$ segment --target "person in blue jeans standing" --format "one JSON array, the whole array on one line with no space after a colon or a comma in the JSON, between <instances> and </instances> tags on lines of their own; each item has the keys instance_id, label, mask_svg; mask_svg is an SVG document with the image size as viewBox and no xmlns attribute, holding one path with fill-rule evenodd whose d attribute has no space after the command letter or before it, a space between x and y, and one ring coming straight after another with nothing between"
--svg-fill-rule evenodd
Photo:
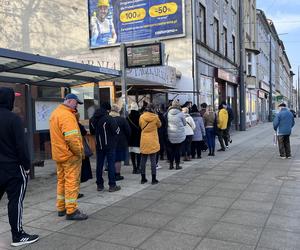
<instances>
[{"instance_id":1,"label":"person in blue jeans standing","mask_svg":"<svg viewBox=\"0 0 300 250\"><path fill-rule=\"evenodd\" d=\"M96 136L96 154L97 158L96 171L96 175L97 191L104 191L104 181L102 176L103 172L103 168L105 159L106 157L108 169L109 188L109 192L114 192L118 191L122 188L116 185L115 166L115 157L117 137L119 133L120 129L117 124L115 120L108 114L111 109L111 105L105 102L101 105L100 109L98 109L90 120L90 133Z\"/></svg>"},{"instance_id":2,"label":"person in blue jeans standing","mask_svg":"<svg viewBox=\"0 0 300 250\"><path fill-rule=\"evenodd\" d=\"M217 117L214 111L213 112L213 107L210 105L209 105L206 112L205 112L203 117L204 119L204 124L206 132L206 136L209 152L208 156L215 156L215 143L216 131Z\"/></svg>"}]
</instances>

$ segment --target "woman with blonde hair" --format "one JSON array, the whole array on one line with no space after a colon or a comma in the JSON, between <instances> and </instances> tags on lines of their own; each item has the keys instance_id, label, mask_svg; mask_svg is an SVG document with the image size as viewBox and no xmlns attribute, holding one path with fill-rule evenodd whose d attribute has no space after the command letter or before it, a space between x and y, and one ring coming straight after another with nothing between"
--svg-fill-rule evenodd
<instances>
[{"instance_id":1,"label":"woman with blonde hair","mask_svg":"<svg viewBox=\"0 0 300 250\"><path fill-rule=\"evenodd\" d=\"M208 144L209 152L208 156L215 156L215 144L216 130L217 120L217 116L213 110L213 109L212 105L209 105L206 112L205 112L203 117L204 119L204 124L206 132L207 144Z\"/></svg>"}]
</instances>

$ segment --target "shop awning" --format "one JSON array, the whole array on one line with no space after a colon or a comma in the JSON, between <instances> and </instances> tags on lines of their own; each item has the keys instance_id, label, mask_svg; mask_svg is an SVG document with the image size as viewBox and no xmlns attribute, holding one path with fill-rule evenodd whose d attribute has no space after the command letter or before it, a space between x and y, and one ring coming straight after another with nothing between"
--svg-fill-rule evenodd
<instances>
[{"instance_id":1,"label":"shop awning","mask_svg":"<svg viewBox=\"0 0 300 250\"><path fill-rule=\"evenodd\" d=\"M71 87L89 82L95 82L111 80L121 76L120 71L112 69L77 63L59 59L37 55L0 48L0 82L7 83L26 84L38 86L59 87Z\"/></svg>"}]
</instances>

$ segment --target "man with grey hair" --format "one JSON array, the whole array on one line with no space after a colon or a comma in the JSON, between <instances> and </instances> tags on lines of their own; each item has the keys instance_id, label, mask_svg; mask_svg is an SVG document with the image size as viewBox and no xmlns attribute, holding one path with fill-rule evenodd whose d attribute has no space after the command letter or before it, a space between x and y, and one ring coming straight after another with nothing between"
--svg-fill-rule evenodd
<instances>
[{"instance_id":1,"label":"man with grey hair","mask_svg":"<svg viewBox=\"0 0 300 250\"><path fill-rule=\"evenodd\" d=\"M287 108L285 103L281 103L278 107L279 107L280 111L275 117L273 123L273 127L277 134L279 149L279 151L281 159L285 159L286 158L290 159L291 158L290 137L289 139L292 129L292 128L295 124L293 115L288 108Z\"/></svg>"}]
</instances>

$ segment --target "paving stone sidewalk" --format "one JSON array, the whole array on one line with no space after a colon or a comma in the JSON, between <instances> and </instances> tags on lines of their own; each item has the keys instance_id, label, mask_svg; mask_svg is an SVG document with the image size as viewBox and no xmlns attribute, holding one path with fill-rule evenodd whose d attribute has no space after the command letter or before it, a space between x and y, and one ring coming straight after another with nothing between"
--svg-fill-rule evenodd
<instances>
[{"instance_id":1,"label":"paving stone sidewalk","mask_svg":"<svg viewBox=\"0 0 300 250\"><path fill-rule=\"evenodd\" d=\"M24 225L26 231L40 234L40 241L23 249L80 249L127 250L132 249L177 250L261 250L274 249L295 250L300 249L300 146L300 126L297 119L293 135L291 135L293 159L279 159L278 150L273 144L273 132L271 124L261 124L244 132L237 132L232 136L233 142L227 152L217 152L216 157L209 157L203 152L203 158L184 163L181 171L169 170L166 162L161 162L163 168L157 171L160 184L153 186L149 184L141 185L139 176L131 174L131 167L122 167L126 179L120 183L122 191L114 193L96 191L95 179L83 184L80 191L86 196L78 201L80 208L89 214L90 218L86 221L80 222L67 221L63 218L58 218L55 209L55 198L56 186L55 165L50 160L44 168L37 168L36 179L30 181L24 205ZM10 249L10 229L7 217L6 200L0 202L0 249ZM150 180L149 165L147 174Z\"/></svg>"}]
</instances>

